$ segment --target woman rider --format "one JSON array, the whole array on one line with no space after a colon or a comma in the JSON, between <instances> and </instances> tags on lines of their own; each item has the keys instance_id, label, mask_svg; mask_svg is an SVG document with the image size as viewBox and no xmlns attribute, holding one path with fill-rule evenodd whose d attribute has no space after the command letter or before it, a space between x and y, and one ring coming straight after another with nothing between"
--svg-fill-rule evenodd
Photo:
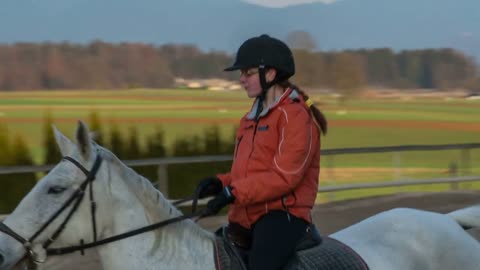
<instances>
[{"instance_id":1,"label":"woman rider","mask_svg":"<svg viewBox=\"0 0 480 270\"><path fill-rule=\"evenodd\" d=\"M253 107L241 118L236 137L236 144L231 172L206 178L199 183L197 191L200 197L216 196L207 203L208 214L216 214L224 207L230 204L228 215L229 225L234 225L250 232L252 240L248 259L249 269L254 270L279 269L286 264L295 251L295 245L312 222L311 211L317 195L320 157L320 134L325 134L327 130L327 122L324 116L315 106L305 93L290 82L289 78L295 74L295 67L292 53L286 44L265 34L246 40L239 48L233 65L224 71L240 71L240 82L250 98L254 98Z\"/></svg>"}]
</instances>

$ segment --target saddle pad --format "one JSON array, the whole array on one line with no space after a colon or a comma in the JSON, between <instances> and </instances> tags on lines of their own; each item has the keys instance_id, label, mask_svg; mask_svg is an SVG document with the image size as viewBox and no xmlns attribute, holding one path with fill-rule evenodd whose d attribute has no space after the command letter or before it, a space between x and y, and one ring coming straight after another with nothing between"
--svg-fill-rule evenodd
<instances>
[{"instance_id":1,"label":"saddle pad","mask_svg":"<svg viewBox=\"0 0 480 270\"><path fill-rule=\"evenodd\" d=\"M216 269L219 270L246 270L246 267L240 255L236 252L235 247L231 244L224 238L220 237L216 237L214 244L215 248L214 253Z\"/></svg>"},{"instance_id":2,"label":"saddle pad","mask_svg":"<svg viewBox=\"0 0 480 270\"><path fill-rule=\"evenodd\" d=\"M337 240L324 236L322 244L310 249L299 251L285 268L287 270L362 270L368 270L369 268L362 258L354 251L349 247Z\"/></svg>"},{"instance_id":3,"label":"saddle pad","mask_svg":"<svg viewBox=\"0 0 480 270\"><path fill-rule=\"evenodd\" d=\"M315 247L297 252L284 269L287 270L369 270L368 266L358 254L349 247L342 243L332 238L324 237L321 244ZM228 242L221 238L217 238L215 242L215 257L216 269L221 270L247 270L240 256Z\"/></svg>"}]
</instances>

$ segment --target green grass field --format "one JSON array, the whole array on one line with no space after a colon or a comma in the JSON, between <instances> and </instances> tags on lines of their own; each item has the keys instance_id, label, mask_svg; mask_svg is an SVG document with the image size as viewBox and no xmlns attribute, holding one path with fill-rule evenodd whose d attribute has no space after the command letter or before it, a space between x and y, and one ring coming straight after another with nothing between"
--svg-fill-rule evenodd
<instances>
[{"instance_id":1,"label":"green grass field","mask_svg":"<svg viewBox=\"0 0 480 270\"><path fill-rule=\"evenodd\" d=\"M126 137L131 126L137 127L141 141L160 127L165 131L167 148L178 138L188 138L194 135L202 135L205 130L213 125L218 125L225 139L232 139L234 128L240 118L250 107L251 102L243 91L227 92L217 92L202 90L128 90L106 91L58 91L0 92L0 122L7 126L11 134L20 135L26 140L37 162L41 162L44 118L51 113L55 125L68 136L72 136L77 120L81 119L88 122L90 113L96 112L100 117L104 133L108 135L111 127L115 124ZM358 99L341 103L332 96L324 95L312 95L313 99L329 120L329 131L327 136L322 138L322 149L353 147L463 143L480 142L480 101L457 99L429 99L425 98L405 100ZM327 169L322 169L321 180L323 184L335 183L349 183L361 181L380 181L397 177L445 177L450 163L455 162L463 166L461 152L457 150L417 152L402 153L394 157L391 153L379 154L343 155L334 157L334 168L343 168L343 173L327 173ZM469 171L461 170L463 174L480 174L480 149L470 151ZM330 161L325 156L322 160L322 168L327 168ZM356 168L371 168L370 173L360 173ZM399 165L401 170L395 169Z\"/></svg>"}]
</instances>

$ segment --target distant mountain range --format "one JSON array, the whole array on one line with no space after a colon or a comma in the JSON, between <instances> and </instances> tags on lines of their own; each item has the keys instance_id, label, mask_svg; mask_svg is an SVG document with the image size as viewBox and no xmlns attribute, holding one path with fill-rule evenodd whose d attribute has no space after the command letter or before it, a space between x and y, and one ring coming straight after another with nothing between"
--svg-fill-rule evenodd
<instances>
[{"instance_id":1,"label":"distant mountain range","mask_svg":"<svg viewBox=\"0 0 480 270\"><path fill-rule=\"evenodd\" d=\"M169 43L193 44L204 50L219 50L233 52L247 38L264 32L283 39L291 32L297 30L307 31L311 34L320 50L332 50L389 47L395 50L451 47L480 58L480 0L406 0L398 1L376 0L343 0L330 4L315 3L279 8L268 8L236 0L37 0L2 0L0 7L0 43L10 43L22 41L40 42L45 41L83 43L98 39L110 42L140 42L158 45Z\"/></svg>"}]
</instances>

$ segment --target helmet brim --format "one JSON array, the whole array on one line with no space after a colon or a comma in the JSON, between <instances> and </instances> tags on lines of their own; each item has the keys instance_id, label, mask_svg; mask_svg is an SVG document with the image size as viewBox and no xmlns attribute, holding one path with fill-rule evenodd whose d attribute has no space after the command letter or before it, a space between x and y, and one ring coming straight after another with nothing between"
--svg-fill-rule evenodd
<instances>
[{"instance_id":1,"label":"helmet brim","mask_svg":"<svg viewBox=\"0 0 480 270\"><path fill-rule=\"evenodd\" d=\"M242 66L236 65L232 65L232 66L225 68L224 71L232 71L239 70L245 68Z\"/></svg>"}]
</instances>

